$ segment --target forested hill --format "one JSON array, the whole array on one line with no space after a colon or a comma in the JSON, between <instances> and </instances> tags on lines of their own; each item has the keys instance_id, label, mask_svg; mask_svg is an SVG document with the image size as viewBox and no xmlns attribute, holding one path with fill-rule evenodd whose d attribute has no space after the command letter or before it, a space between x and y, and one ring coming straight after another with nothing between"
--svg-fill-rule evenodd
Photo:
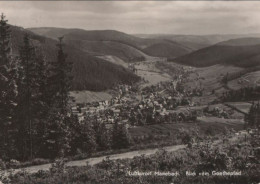
<instances>
[{"instance_id":1,"label":"forested hill","mask_svg":"<svg viewBox=\"0 0 260 184\"><path fill-rule=\"evenodd\" d=\"M130 84L139 80L139 77L132 73L126 69L120 66L103 60L95 57L72 46L67 44L65 44L64 50L68 56L67 60L73 62L73 90L89 90L98 91L110 88L116 84L121 83ZM44 54L47 60L51 62L56 60L56 56L57 50L56 46L57 42L56 40L35 34L28 30L21 28L22 27L11 26L11 40L13 52L14 54L18 54L19 50L19 46L22 45L23 38L26 32L28 34L35 46L42 48Z\"/></svg>"},{"instance_id":2,"label":"forested hill","mask_svg":"<svg viewBox=\"0 0 260 184\"><path fill-rule=\"evenodd\" d=\"M187 65L202 67L211 66L211 65L220 64L231 65L235 66L248 68L249 67L255 67L260 65L260 38L240 38L238 39L234 39L219 43L196 51L179 58L174 59L173 61L176 62Z\"/></svg>"},{"instance_id":3,"label":"forested hill","mask_svg":"<svg viewBox=\"0 0 260 184\"><path fill-rule=\"evenodd\" d=\"M64 41L81 47L77 47L93 55L98 54L113 55L118 57L126 61L131 61L132 58L136 58L147 55L151 56L173 58L184 55L192 51L193 50L176 42L168 40L162 39L148 39L142 38L117 31L113 30L95 30L89 31L81 29L48 28L33 28L27 29L37 34L52 38L56 38L58 36L64 36Z\"/></svg>"}]
</instances>

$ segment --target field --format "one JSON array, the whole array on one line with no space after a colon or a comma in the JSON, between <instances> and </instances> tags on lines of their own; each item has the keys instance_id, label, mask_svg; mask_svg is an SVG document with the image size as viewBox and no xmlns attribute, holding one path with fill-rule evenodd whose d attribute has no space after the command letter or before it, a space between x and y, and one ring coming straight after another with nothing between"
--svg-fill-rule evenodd
<instances>
[{"instance_id":1,"label":"field","mask_svg":"<svg viewBox=\"0 0 260 184\"><path fill-rule=\"evenodd\" d=\"M89 103L93 102L100 101L110 100L112 97L112 95L108 92L107 91L101 92L85 91L72 91L71 93L70 91L70 96L74 98L76 104L77 103Z\"/></svg>"},{"instance_id":2,"label":"field","mask_svg":"<svg viewBox=\"0 0 260 184\"><path fill-rule=\"evenodd\" d=\"M259 86L260 84L260 71L258 71L254 72L248 73L244 75L239 78L232 80L228 82L228 87L235 90L240 89L242 87L255 86Z\"/></svg>"},{"instance_id":3,"label":"field","mask_svg":"<svg viewBox=\"0 0 260 184\"><path fill-rule=\"evenodd\" d=\"M204 88L205 92L207 95L211 93L213 89L214 91L218 90L222 88L223 90L223 85L221 81L224 78L222 77L228 73L230 74L238 72L243 70L242 68L231 66L218 65L214 65L214 66L199 68L195 68L195 72L189 76L191 81L186 84L192 88L200 87ZM221 92L223 91L218 91Z\"/></svg>"},{"instance_id":4,"label":"field","mask_svg":"<svg viewBox=\"0 0 260 184\"><path fill-rule=\"evenodd\" d=\"M203 127L203 129L208 127L206 126L212 126L213 128L219 130L220 132L222 128L227 126L227 128L234 128L236 130L240 130L238 129L243 128L244 121L240 119L228 119L213 117L200 117L198 118L199 124L199 126Z\"/></svg>"},{"instance_id":5,"label":"field","mask_svg":"<svg viewBox=\"0 0 260 184\"><path fill-rule=\"evenodd\" d=\"M202 118L198 118L198 121L195 123L182 123L166 124L162 124L150 125L134 127L129 129L131 136L136 137L144 137L155 136L153 137L160 136L166 136L170 134L174 135L178 133L181 129L190 130L194 129L192 130L198 129L200 133L205 134L205 132L209 129L214 129L215 133L222 133L224 130L226 126L227 129L242 130L243 128L243 123L245 123L241 120L233 119L225 119L213 117L206 117Z\"/></svg>"},{"instance_id":6,"label":"field","mask_svg":"<svg viewBox=\"0 0 260 184\"><path fill-rule=\"evenodd\" d=\"M182 107L184 106L179 107L174 111L177 112L178 112L190 110L195 110L202 111L207 107L212 110L216 108L220 110L222 110L228 113L229 117L229 118L234 119L242 119L244 118L244 114L242 111L242 113L238 110L225 104L214 104L210 105L205 105L190 107ZM238 104L242 103L243 105L243 102L239 102Z\"/></svg>"},{"instance_id":7,"label":"field","mask_svg":"<svg viewBox=\"0 0 260 184\"><path fill-rule=\"evenodd\" d=\"M154 85L160 82L173 80L169 77L171 76L166 73L163 73L155 67L155 62L153 62L154 58L153 58L147 62L140 62L135 64L135 68L137 69L137 75L144 79L144 80L148 82L143 86L152 85Z\"/></svg>"},{"instance_id":8,"label":"field","mask_svg":"<svg viewBox=\"0 0 260 184\"><path fill-rule=\"evenodd\" d=\"M83 51L95 56L104 55L112 55L117 57L125 61L129 62L131 59L132 58L144 57L147 55L140 50L127 44L122 43L113 41L95 41L83 40L79 40L75 41L74 39L72 40L67 40L67 43L76 47L77 47Z\"/></svg>"}]
</instances>

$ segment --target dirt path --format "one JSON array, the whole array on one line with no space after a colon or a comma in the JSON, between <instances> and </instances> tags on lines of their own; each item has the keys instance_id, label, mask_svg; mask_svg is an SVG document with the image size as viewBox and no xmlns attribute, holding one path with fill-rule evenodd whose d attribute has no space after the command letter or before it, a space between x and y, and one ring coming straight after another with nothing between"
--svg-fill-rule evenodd
<instances>
[{"instance_id":1,"label":"dirt path","mask_svg":"<svg viewBox=\"0 0 260 184\"><path fill-rule=\"evenodd\" d=\"M146 156L154 154L160 149L157 148L155 149L150 149L144 150L134 151L123 153L118 154L108 155L111 160L121 159L132 158L136 156L146 155L144 156ZM85 166L87 163L87 161L89 165L94 165L98 163L103 162L101 161L107 157L108 156L100 156L102 157L97 157L80 160L66 162L66 166ZM42 165L32 166L24 168L23 169L29 173L34 173L39 171L40 170L49 170L49 169L51 166L51 164L46 164ZM170 152L185 148L187 146L185 145L174 145L176 146L172 146L164 147L165 150ZM15 169L14 172L15 173L16 173L22 170L22 169Z\"/></svg>"}]
</instances>

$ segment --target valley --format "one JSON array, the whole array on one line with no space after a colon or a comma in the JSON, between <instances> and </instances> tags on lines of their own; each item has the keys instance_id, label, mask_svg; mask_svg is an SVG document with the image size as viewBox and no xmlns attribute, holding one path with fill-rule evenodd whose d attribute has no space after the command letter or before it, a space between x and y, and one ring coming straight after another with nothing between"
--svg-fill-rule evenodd
<instances>
[{"instance_id":1,"label":"valley","mask_svg":"<svg viewBox=\"0 0 260 184\"><path fill-rule=\"evenodd\" d=\"M251 102L245 102L229 103L221 102L221 95L230 89L222 81L227 72L231 75L244 70L243 68L235 66L214 65L207 67L193 67L167 61L163 58L155 57L146 58L146 61L140 61L128 63L113 56L103 56L109 61L128 68L141 78L140 82L132 86L128 86L122 85L118 88L114 89L113 97L109 99L100 100L99 105L92 100L81 103L73 107L76 115L78 113L82 122L86 117L88 121L92 121L92 117L98 117L100 122L106 122L107 126L111 127L114 122L120 122L127 125L130 134L135 143L136 148L152 147L155 145L162 145L181 144L173 135L179 134L182 129L189 130L196 129L203 135L208 135L208 130L213 129L212 135L217 135L222 133L225 128L229 129L240 130L244 128L244 116L248 113L251 106ZM92 98L95 99L95 93ZM227 85L231 82L230 80Z\"/></svg>"}]
</instances>

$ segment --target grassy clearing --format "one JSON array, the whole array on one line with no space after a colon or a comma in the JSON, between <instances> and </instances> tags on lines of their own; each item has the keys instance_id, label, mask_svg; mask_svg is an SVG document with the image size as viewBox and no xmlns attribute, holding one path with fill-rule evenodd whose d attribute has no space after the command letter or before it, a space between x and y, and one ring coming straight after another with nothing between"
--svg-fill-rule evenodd
<instances>
[{"instance_id":1,"label":"grassy clearing","mask_svg":"<svg viewBox=\"0 0 260 184\"><path fill-rule=\"evenodd\" d=\"M203 129L207 129L209 127L213 127L214 129L218 129L220 131L225 127L229 129L234 128L232 129L239 130L243 129L244 122L243 120L235 119L228 119L213 117L199 117L198 119L199 121L198 126Z\"/></svg>"},{"instance_id":2,"label":"grassy clearing","mask_svg":"<svg viewBox=\"0 0 260 184\"><path fill-rule=\"evenodd\" d=\"M134 144L131 149L157 148L166 146L175 145L186 144L185 142L187 138L190 139L194 138L198 136L200 140L204 140L208 137L213 137L217 139L230 132L242 130L244 127L244 122L234 119L230 120L230 119L226 120L226 119L211 117L213 118L205 118L200 119L195 123L184 123L168 124L164 124L150 125L130 128L129 132L133 140Z\"/></svg>"},{"instance_id":3,"label":"grassy clearing","mask_svg":"<svg viewBox=\"0 0 260 184\"><path fill-rule=\"evenodd\" d=\"M238 72L243 70L242 68L231 66L218 65L214 65L214 66L200 68L196 68L195 73L190 76L190 80L192 80L186 85L191 86L191 88L202 86L205 90L205 93L211 93L213 89L216 90L220 89L223 85L221 81L224 75L225 75L228 73L230 74ZM199 80L196 80L196 78L199 78Z\"/></svg>"},{"instance_id":4,"label":"grassy clearing","mask_svg":"<svg viewBox=\"0 0 260 184\"><path fill-rule=\"evenodd\" d=\"M151 85L155 85L159 83L160 82L168 81L172 80L170 76L168 74L164 73L163 73L155 67L155 62L151 62L153 61L149 62L142 62L135 64L135 66L137 70L137 75L143 78L148 82L143 86Z\"/></svg>"},{"instance_id":5,"label":"grassy clearing","mask_svg":"<svg viewBox=\"0 0 260 184\"><path fill-rule=\"evenodd\" d=\"M102 101L109 100L113 97L112 96L108 91L100 92L86 91L86 90L84 91L74 91L70 92L70 97L71 95L74 99L76 104L77 103L89 103L98 101Z\"/></svg>"},{"instance_id":6,"label":"grassy clearing","mask_svg":"<svg viewBox=\"0 0 260 184\"><path fill-rule=\"evenodd\" d=\"M224 130L226 126L227 129L242 130L243 128L243 123L245 123L241 120L233 119L225 119L213 117L205 117L203 118L198 118L198 121L195 123L184 123L166 124L162 124L150 125L134 127L129 129L129 133L130 133L132 137L162 137L167 136L171 134L173 135L179 133L181 129L190 130L194 129L198 129L200 133L205 134L205 133L209 128L213 128L215 131L215 133L222 133Z\"/></svg>"}]
</instances>

